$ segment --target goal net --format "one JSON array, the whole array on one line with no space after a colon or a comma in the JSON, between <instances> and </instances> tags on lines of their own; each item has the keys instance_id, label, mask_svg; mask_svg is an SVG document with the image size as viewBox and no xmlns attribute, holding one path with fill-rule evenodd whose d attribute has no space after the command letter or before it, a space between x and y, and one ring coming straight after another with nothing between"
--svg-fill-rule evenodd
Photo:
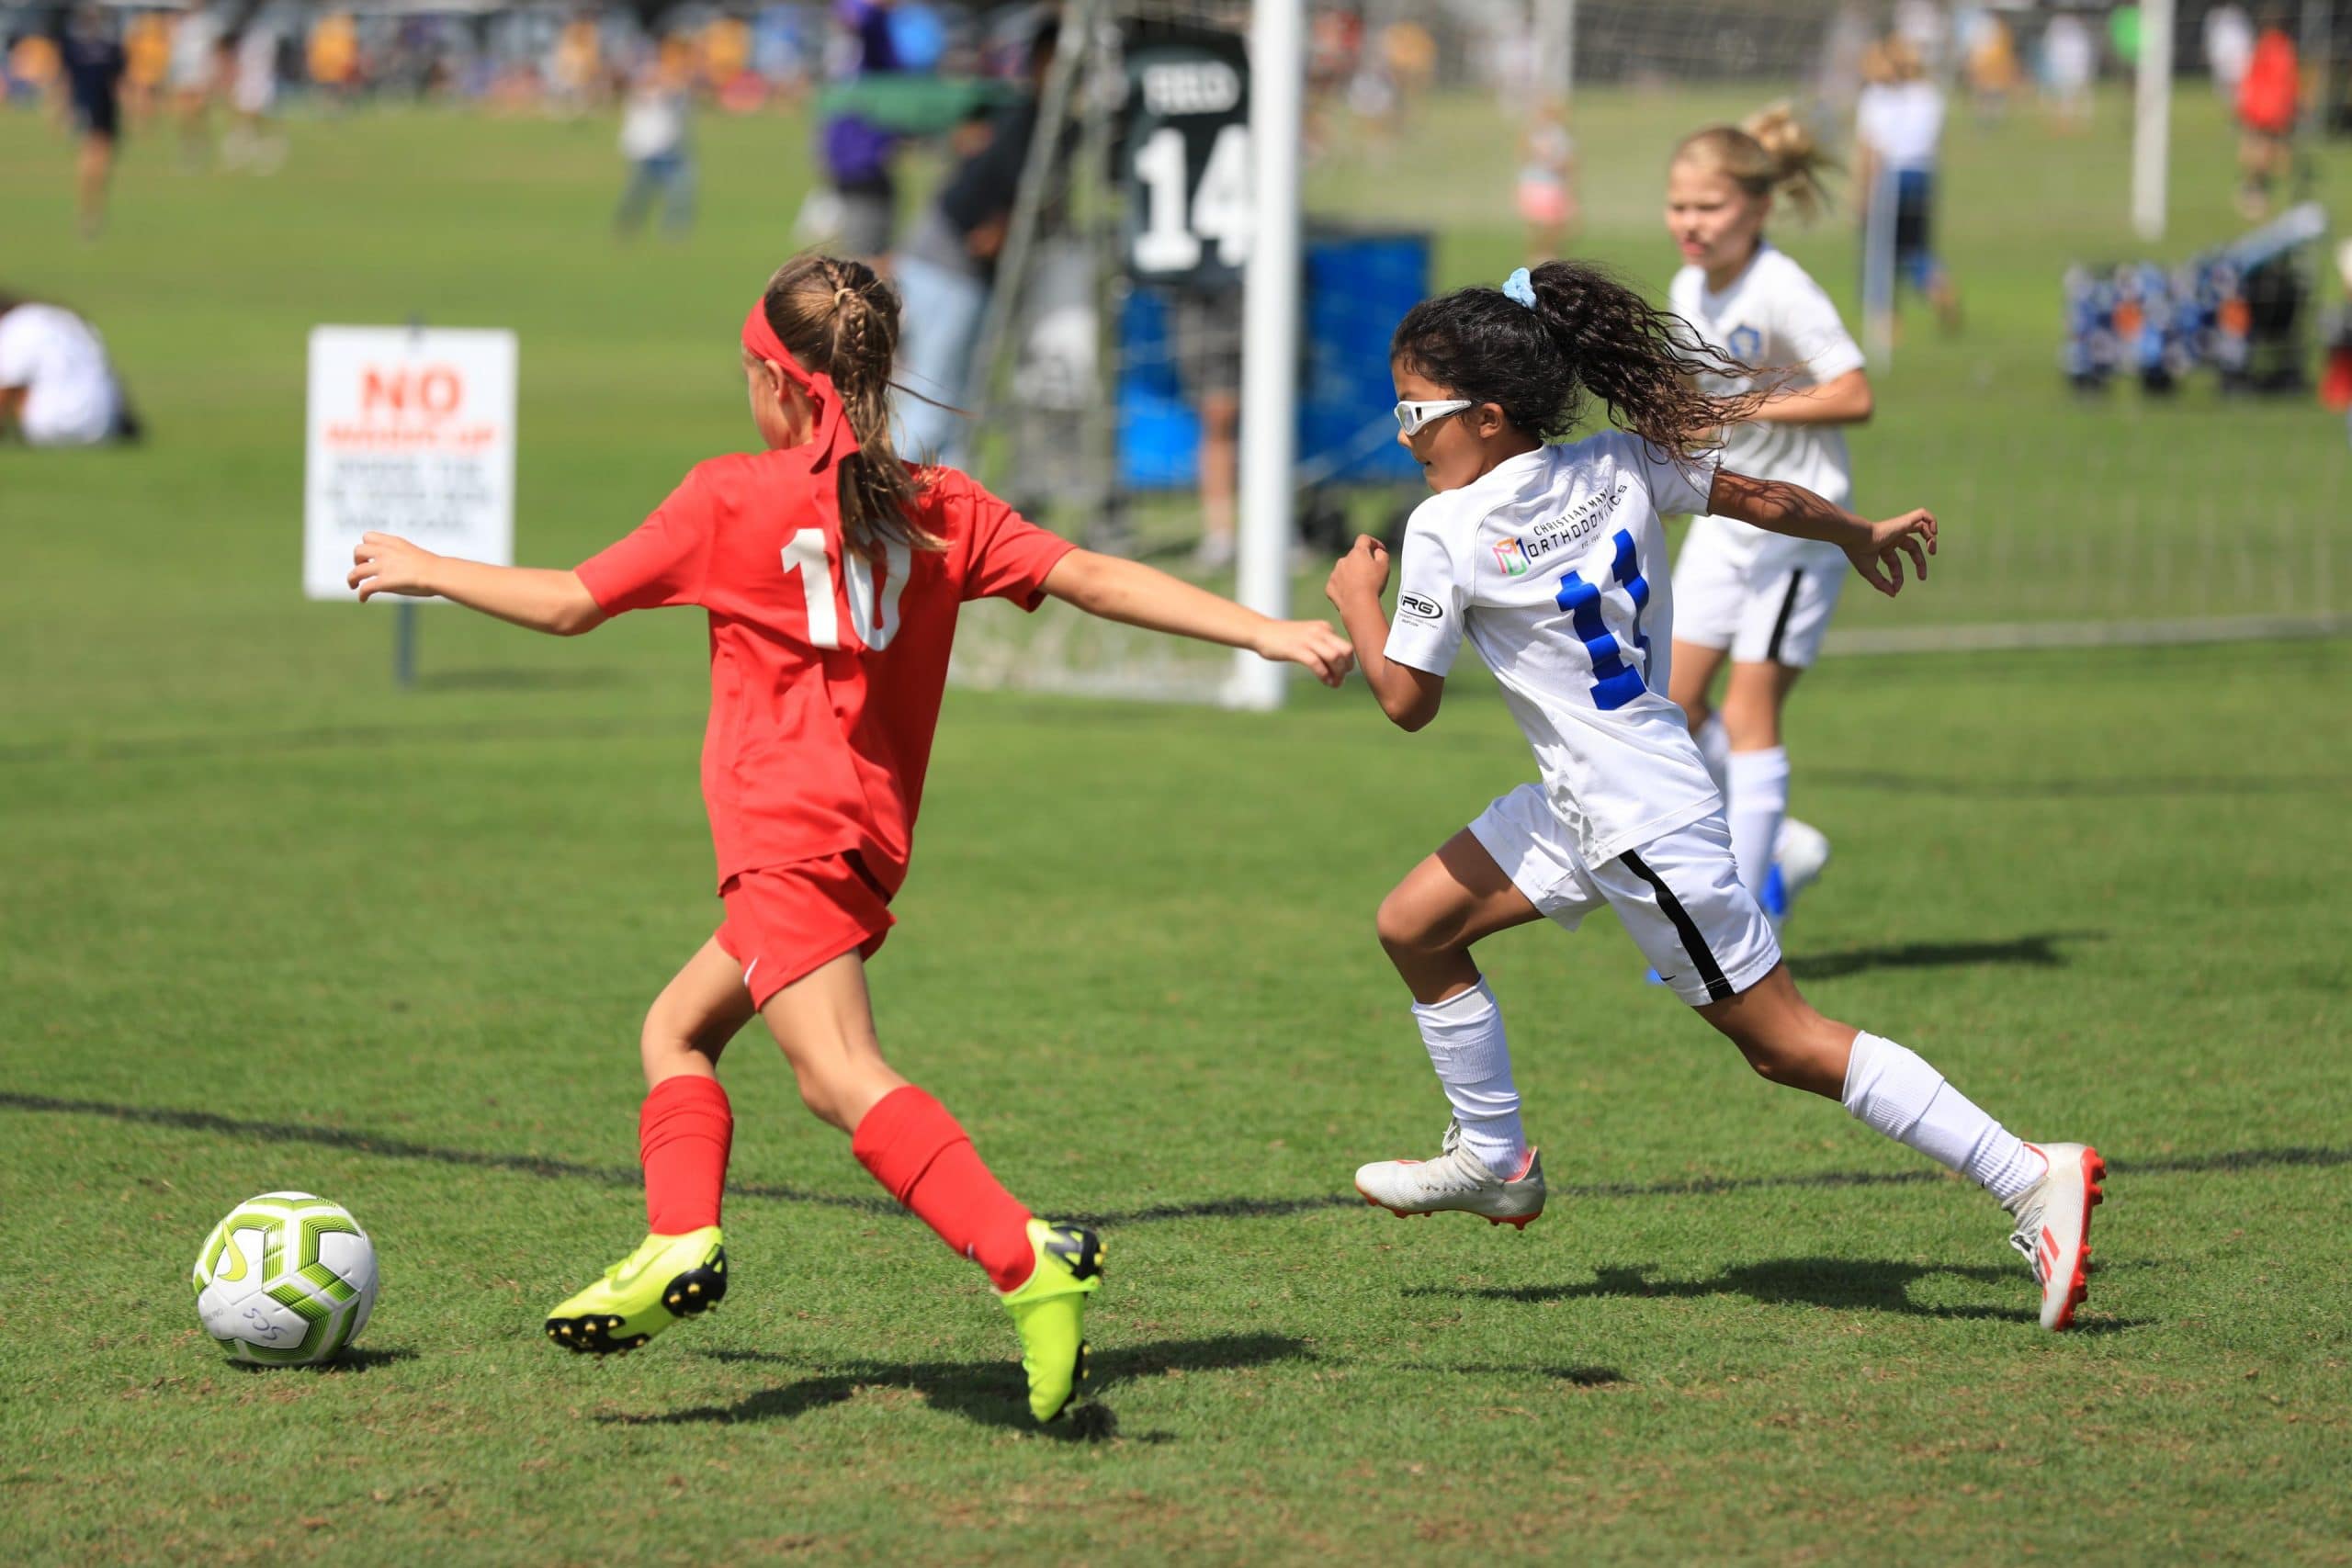
<instances>
[{"instance_id":1,"label":"goal net","mask_svg":"<svg viewBox=\"0 0 2352 1568\"><path fill-rule=\"evenodd\" d=\"M2095 392L2070 391L2064 371L2067 271L2145 261L2170 271L2234 242L2252 227L2226 204L2233 170L2228 102L2210 78L2197 4L2178 7L2171 231L2154 243L2133 234L2130 175L2131 73L2101 12L1808 0L1383 0L1306 12L1296 58L1297 294L1277 336L1295 371L1279 408L1240 388L1238 298L1271 220L1249 110L1269 71L1250 49L1254 9L1201 0L1073 0L1050 96L1063 137L1037 152L975 382L984 479L1042 521L1092 547L1128 554L1233 592L1253 535L1299 614L1316 612L1330 555L1356 532L1392 533L1423 491L1393 443L1385 345L1399 314L1424 293L1502 274L1553 251L1600 259L1660 299L1677 261L1658 220L1667 156L1688 131L1788 101L1843 158L1870 48L1901 31L1947 97L1933 234L1964 305L1951 336L1907 287L1895 299L1894 355L1874 367L1879 413L1849 437L1861 510L1933 505L1947 525L1930 591L1889 603L1858 591L1841 607L1832 649L1889 650L2286 635L2346 628L2341 575L2352 468L2344 425L2302 393L2268 399L2198 370L2156 391L2124 375ZM958 645L957 678L978 684L1254 704L1226 655L1049 608L1034 617L979 611ZM1819 278L1861 336L1865 237L1848 183L1832 178L1839 208L1811 227L1776 219L1771 237ZM1241 430L1277 424L1290 440L1278 506L1242 506L1231 551L1214 530L1239 452L1213 427L1239 389ZM2335 286L2314 243L2294 255L2289 361L2304 362ZM1526 184L1563 164L1568 212L1549 227L1529 215Z\"/></svg>"}]
</instances>

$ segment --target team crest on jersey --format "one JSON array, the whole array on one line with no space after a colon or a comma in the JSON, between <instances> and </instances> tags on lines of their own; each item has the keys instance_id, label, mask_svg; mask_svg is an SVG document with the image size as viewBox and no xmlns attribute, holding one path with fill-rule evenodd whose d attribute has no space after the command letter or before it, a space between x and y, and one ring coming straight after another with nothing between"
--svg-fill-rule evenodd
<instances>
[{"instance_id":1,"label":"team crest on jersey","mask_svg":"<svg viewBox=\"0 0 2352 1568\"><path fill-rule=\"evenodd\" d=\"M1728 350L1732 357L1752 364L1758 360L1762 349L1761 333L1752 326L1743 325L1733 330L1728 338Z\"/></svg>"},{"instance_id":2,"label":"team crest on jersey","mask_svg":"<svg viewBox=\"0 0 2352 1568\"><path fill-rule=\"evenodd\" d=\"M1504 576L1513 578L1525 574L1530 569L1529 558L1522 543L1519 538L1513 537L1493 545L1492 551Z\"/></svg>"}]
</instances>

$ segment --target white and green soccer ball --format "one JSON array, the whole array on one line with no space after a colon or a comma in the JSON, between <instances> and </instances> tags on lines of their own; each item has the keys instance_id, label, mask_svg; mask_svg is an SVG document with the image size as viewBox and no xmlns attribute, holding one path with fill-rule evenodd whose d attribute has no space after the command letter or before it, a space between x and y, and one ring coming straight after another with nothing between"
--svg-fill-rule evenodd
<instances>
[{"instance_id":1,"label":"white and green soccer ball","mask_svg":"<svg viewBox=\"0 0 2352 1568\"><path fill-rule=\"evenodd\" d=\"M372 1242L352 1215L338 1204L305 1192L266 1192L240 1204L208 1235L192 1271L198 1316L205 1330L239 1361L275 1366L309 1365L332 1359L354 1341L370 1315L379 1277Z\"/></svg>"}]
</instances>

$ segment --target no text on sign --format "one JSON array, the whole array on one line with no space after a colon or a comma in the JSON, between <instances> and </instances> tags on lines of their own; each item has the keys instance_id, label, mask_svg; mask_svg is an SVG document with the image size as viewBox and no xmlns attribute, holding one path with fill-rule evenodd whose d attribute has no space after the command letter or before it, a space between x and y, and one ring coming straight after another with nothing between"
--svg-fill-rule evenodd
<instances>
[{"instance_id":1,"label":"no text on sign","mask_svg":"<svg viewBox=\"0 0 2352 1568\"><path fill-rule=\"evenodd\" d=\"M311 599L353 600L347 582L354 546L370 530L398 534L433 551L503 565L512 565L517 340L507 331L321 326L309 338L303 591Z\"/></svg>"}]
</instances>

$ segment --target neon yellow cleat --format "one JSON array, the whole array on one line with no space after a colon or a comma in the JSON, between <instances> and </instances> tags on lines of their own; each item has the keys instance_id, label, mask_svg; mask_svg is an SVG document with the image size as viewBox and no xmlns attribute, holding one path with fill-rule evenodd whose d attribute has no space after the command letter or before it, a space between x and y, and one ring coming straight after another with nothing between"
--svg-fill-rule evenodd
<instances>
[{"instance_id":1,"label":"neon yellow cleat","mask_svg":"<svg viewBox=\"0 0 2352 1568\"><path fill-rule=\"evenodd\" d=\"M1087 1298L1101 1286L1104 1244L1091 1231L1074 1226L1054 1224L1032 1218L1026 1227L1037 1261L1029 1280L1000 1297L1012 1318L1023 1347L1032 1415L1042 1424L1061 1416L1086 1374L1083 1327Z\"/></svg>"},{"instance_id":2,"label":"neon yellow cleat","mask_svg":"<svg viewBox=\"0 0 2352 1568\"><path fill-rule=\"evenodd\" d=\"M553 1308L544 1324L551 1341L575 1352L601 1354L635 1349L680 1319L713 1308L727 1293L726 1260L719 1226L711 1226L677 1235L651 1235L628 1258L606 1271L601 1279Z\"/></svg>"}]
</instances>

